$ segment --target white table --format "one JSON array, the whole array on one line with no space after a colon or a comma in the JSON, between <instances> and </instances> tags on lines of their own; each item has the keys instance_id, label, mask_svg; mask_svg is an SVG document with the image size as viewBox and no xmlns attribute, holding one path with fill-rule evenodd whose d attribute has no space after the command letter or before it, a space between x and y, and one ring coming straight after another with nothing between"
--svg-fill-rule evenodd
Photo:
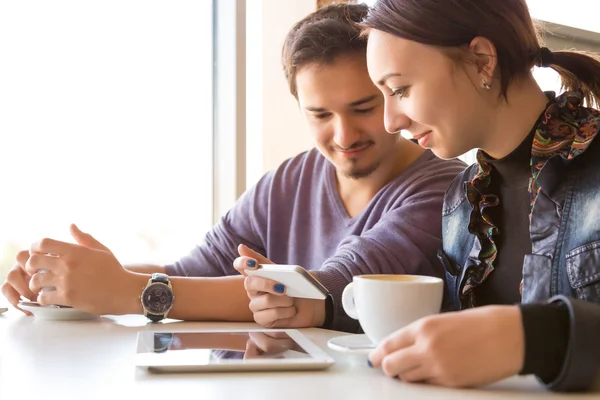
<instances>
[{"instance_id":1,"label":"white table","mask_svg":"<svg viewBox=\"0 0 600 400\"><path fill-rule=\"evenodd\" d=\"M304 329L304 333L338 361L330 370L317 372L152 374L134 367L136 333L141 330L239 329L256 328L256 324L220 323L198 323L171 321L161 324L146 324L146 318L139 316L103 317L96 320L71 322L43 321L21 315L16 309L0 315L0 400L116 399L237 399L283 400L290 399L358 399L362 400L377 399L503 399L572 398L567 395L557 395L547 392L532 378L515 377L486 388L471 390L453 390L425 385L407 384L384 376L381 371L369 368L365 363L327 348L326 343L328 339L341 333L317 329ZM573 396L579 398L599 398L595 395Z\"/></svg>"}]
</instances>

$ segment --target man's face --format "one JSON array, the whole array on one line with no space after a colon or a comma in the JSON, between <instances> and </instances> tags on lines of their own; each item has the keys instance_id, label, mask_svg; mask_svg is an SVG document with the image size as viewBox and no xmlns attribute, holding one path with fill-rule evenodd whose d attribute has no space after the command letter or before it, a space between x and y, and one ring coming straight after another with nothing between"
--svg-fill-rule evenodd
<instances>
[{"instance_id":1,"label":"man's face","mask_svg":"<svg viewBox=\"0 0 600 400\"><path fill-rule=\"evenodd\" d=\"M353 179L363 178L371 174L385 161L395 155L394 151L399 135L391 135L386 132L383 119L384 105L383 95L372 83L367 70L365 55L350 55L341 57L328 64L309 64L300 68L296 76L296 81L299 104L310 132L314 136L317 148L335 167L340 174Z\"/></svg>"}]
</instances>

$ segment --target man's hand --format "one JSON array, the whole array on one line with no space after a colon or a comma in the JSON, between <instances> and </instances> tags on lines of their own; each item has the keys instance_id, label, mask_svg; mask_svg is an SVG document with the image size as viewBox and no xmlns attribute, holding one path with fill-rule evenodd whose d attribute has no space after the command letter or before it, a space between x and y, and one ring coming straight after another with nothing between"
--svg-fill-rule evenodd
<instances>
[{"instance_id":1,"label":"man's hand","mask_svg":"<svg viewBox=\"0 0 600 400\"><path fill-rule=\"evenodd\" d=\"M487 306L464 311L441 314L423 318L392 334L381 342L370 355L369 359L373 367L381 367L385 374L409 382L424 382L451 387L468 387L485 385L515 375L522 369L524 361L525 342L520 309L516 306Z\"/></svg>"},{"instance_id":2,"label":"man's hand","mask_svg":"<svg viewBox=\"0 0 600 400\"><path fill-rule=\"evenodd\" d=\"M131 291L133 281L130 277L134 274L125 270L108 248L89 235L79 230L75 225L71 225L71 234L78 244L67 243L51 239L43 239L31 246L25 266L26 273L30 276L29 285L30 292L37 295L37 301L43 305L56 304L70 306L95 314L116 314L133 311L135 296L127 296Z\"/></svg>"},{"instance_id":3,"label":"man's hand","mask_svg":"<svg viewBox=\"0 0 600 400\"><path fill-rule=\"evenodd\" d=\"M30 312L23 310L18 307L18 303L21 299L22 296L31 301L35 300L37 297L37 293L32 292L29 286L31 277L26 271L26 264L29 258L29 250L19 251L16 257L17 264L10 270L4 283L1 288L1 292L12 305L27 315L32 315Z\"/></svg>"},{"instance_id":4,"label":"man's hand","mask_svg":"<svg viewBox=\"0 0 600 400\"><path fill-rule=\"evenodd\" d=\"M250 302L249 306L254 316L254 320L262 326L269 328L296 328L321 326L325 321L325 301L321 300L294 298L285 295L286 287L272 280L255 276L248 276L244 271L248 269L254 269L259 264L273 264L268 259L244 245L239 245L238 250L240 256L234 262L235 269L245 276L245 286Z\"/></svg>"}]
</instances>

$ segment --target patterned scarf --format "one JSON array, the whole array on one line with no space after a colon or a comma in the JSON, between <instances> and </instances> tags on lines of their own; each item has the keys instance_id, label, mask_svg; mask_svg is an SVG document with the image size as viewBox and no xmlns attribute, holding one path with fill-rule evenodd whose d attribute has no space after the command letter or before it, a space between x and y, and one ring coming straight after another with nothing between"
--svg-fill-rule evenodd
<instances>
[{"instance_id":1,"label":"patterned scarf","mask_svg":"<svg viewBox=\"0 0 600 400\"><path fill-rule=\"evenodd\" d=\"M600 112L595 109L581 107L584 98L582 90L567 92L558 97L547 107L534 134L530 164L532 175L529 181L530 205L530 219L532 209L540 189L538 178L540 172L548 160L557 155L566 160L570 160L582 154L589 146L600 129ZM464 307L474 307L474 288L482 284L494 269L494 262L497 256L497 247L493 237L500 234L499 230L490 219L489 212L491 207L497 206L500 201L497 195L486 193L491 181L491 174L492 166L483 159L482 151L478 151L477 156L478 170L473 179L466 183L467 198L472 207L468 230L477 237L481 245L479 256L480 263L467 271L465 283L461 291L461 301Z\"/></svg>"}]
</instances>

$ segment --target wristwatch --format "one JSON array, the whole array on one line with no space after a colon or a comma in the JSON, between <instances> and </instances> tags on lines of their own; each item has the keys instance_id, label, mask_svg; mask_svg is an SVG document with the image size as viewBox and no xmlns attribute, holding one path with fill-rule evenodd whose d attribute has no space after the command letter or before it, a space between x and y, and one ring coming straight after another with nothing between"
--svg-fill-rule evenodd
<instances>
[{"instance_id":1,"label":"wristwatch","mask_svg":"<svg viewBox=\"0 0 600 400\"><path fill-rule=\"evenodd\" d=\"M153 273L141 295L140 299L144 311L144 315L153 322L157 322L165 318L173 306L174 296L171 284L169 278L166 274L158 273Z\"/></svg>"}]
</instances>

